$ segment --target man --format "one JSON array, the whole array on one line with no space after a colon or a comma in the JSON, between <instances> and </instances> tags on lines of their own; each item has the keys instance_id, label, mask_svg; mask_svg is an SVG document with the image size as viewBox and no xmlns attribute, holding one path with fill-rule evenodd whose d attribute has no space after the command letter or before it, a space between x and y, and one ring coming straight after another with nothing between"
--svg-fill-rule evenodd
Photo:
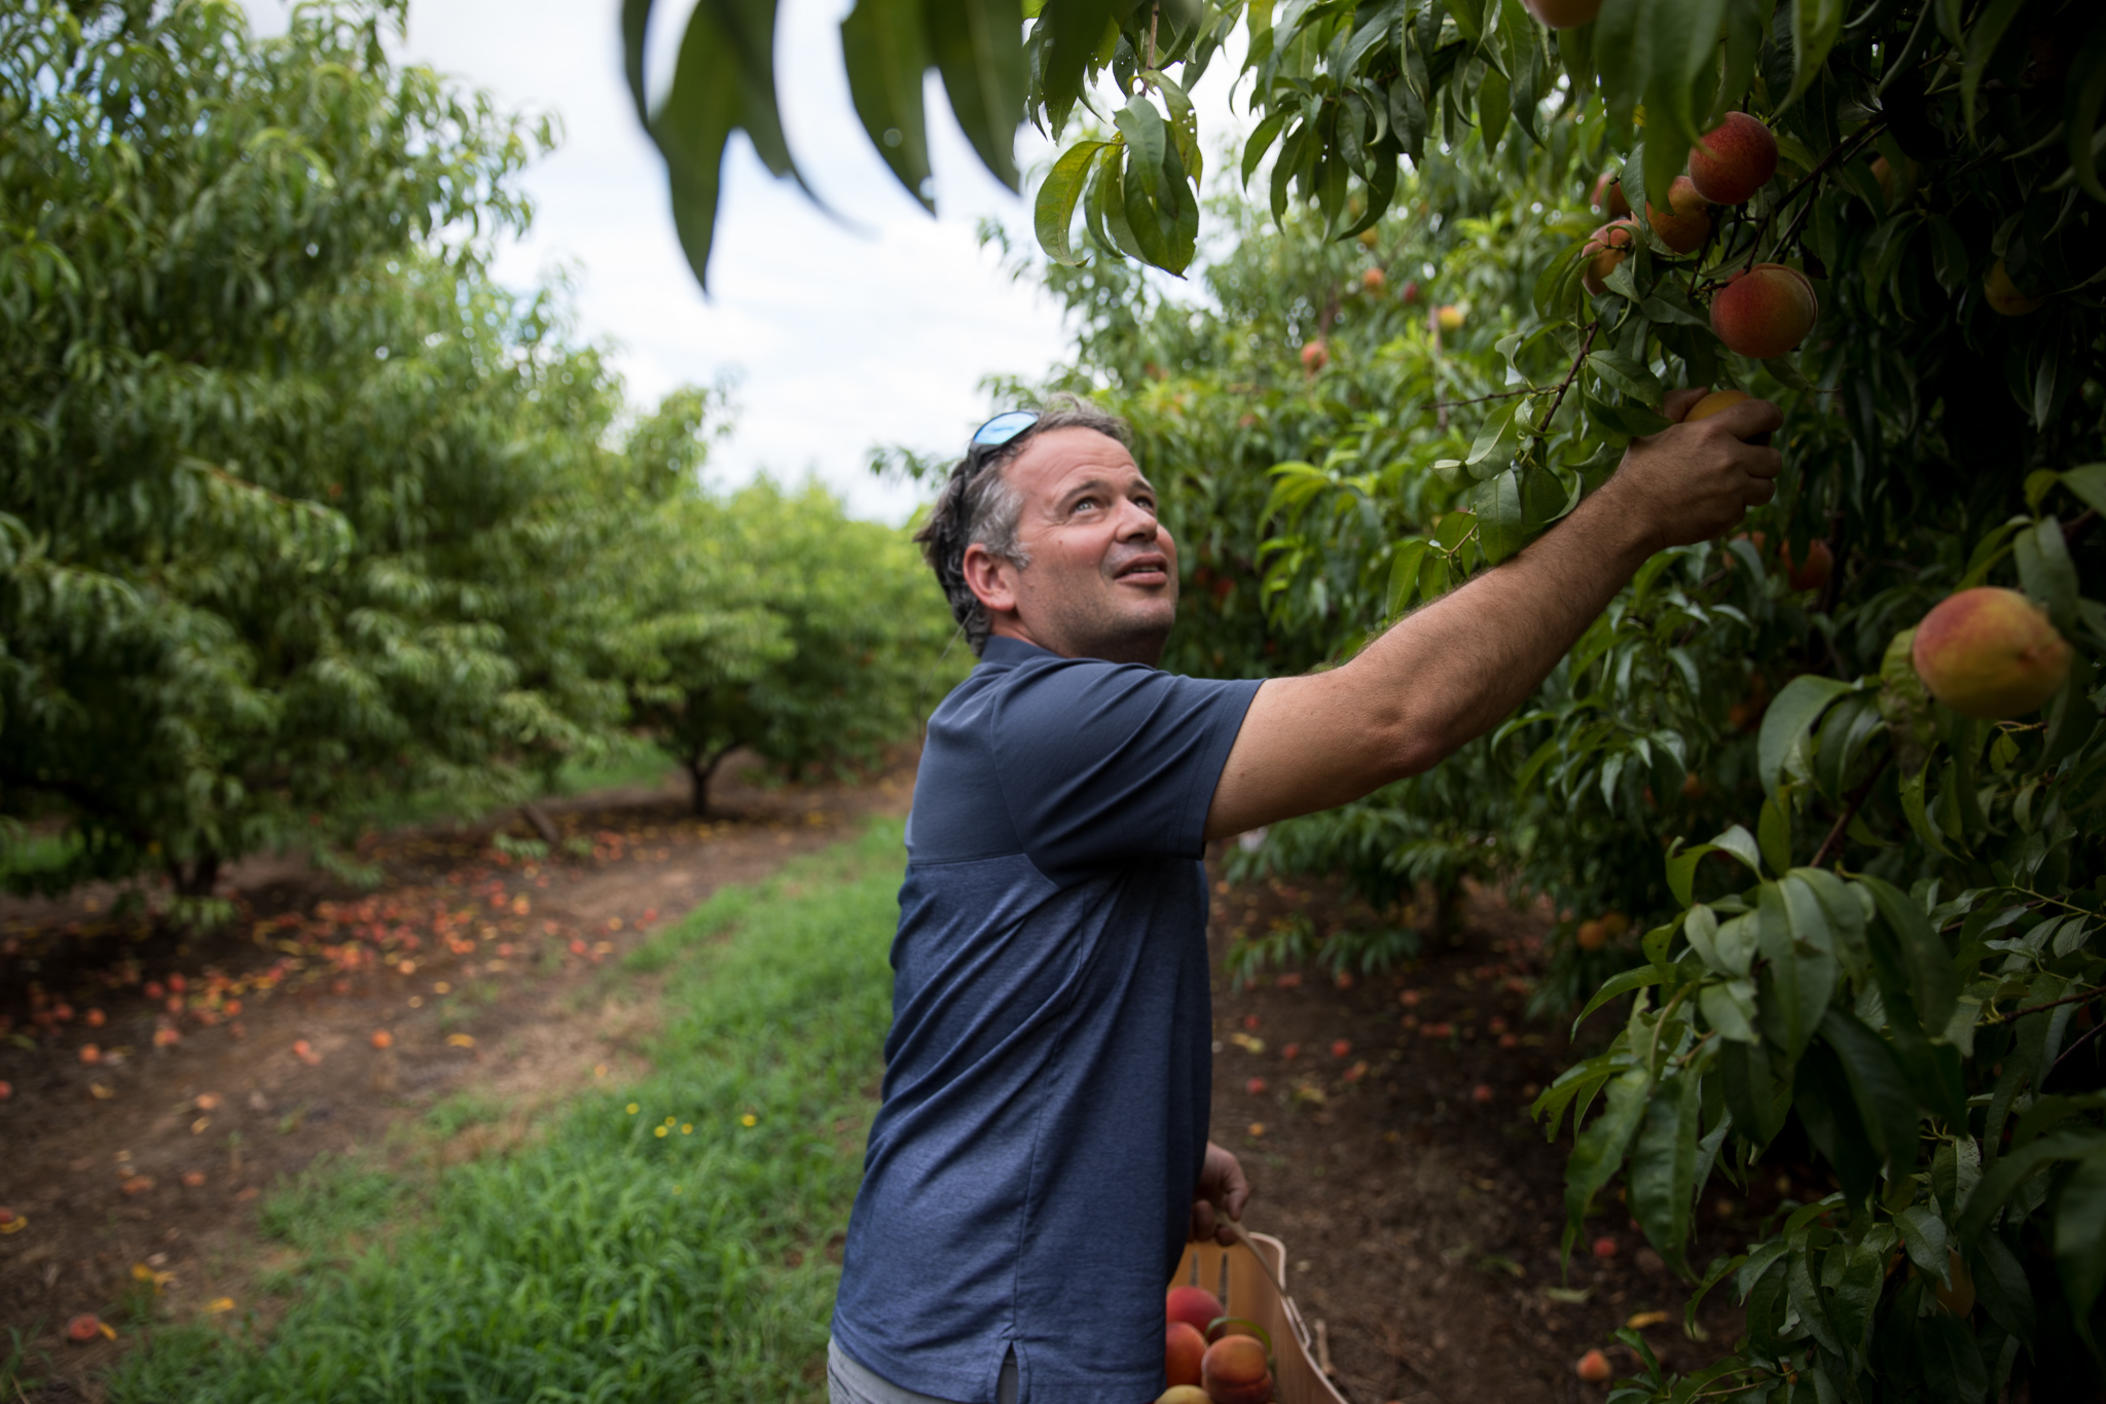
<instances>
[{"instance_id":1,"label":"man","mask_svg":"<svg viewBox=\"0 0 2106 1404\"><path fill-rule=\"evenodd\" d=\"M1400 621L1343 666L1303 677L1232 683L1175 677L1155 668L1176 613L1177 551L1118 421L1081 402L997 416L978 432L919 538L981 663L932 716L910 819L883 1094L849 1231L829 1362L835 1404L1140 1404L1162 1390L1162 1294L1185 1239L1226 1233L1251 1191L1233 1156L1206 1140L1210 1047L1204 842L1352 800L1431 765L1496 724L1531 692L1645 559L1661 548L1718 537L1773 494L1780 455L1753 442L1782 423L1775 406L1756 400L1632 443L1615 475L1521 554ZM1677 420L1701 392L1685 391L1664 407Z\"/></svg>"}]
</instances>

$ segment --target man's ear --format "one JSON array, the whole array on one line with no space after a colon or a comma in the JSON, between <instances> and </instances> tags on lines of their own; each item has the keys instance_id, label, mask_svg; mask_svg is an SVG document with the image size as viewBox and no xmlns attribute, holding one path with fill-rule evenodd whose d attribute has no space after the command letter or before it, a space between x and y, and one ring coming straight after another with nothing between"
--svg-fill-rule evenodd
<instances>
[{"instance_id":1,"label":"man's ear","mask_svg":"<svg viewBox=\"0 0 2106 1404\"><path fill-rule=\"evenodd\" d=\"M977 542L967 546L962 562L962 571L965 582L990 615L1012 612L1016 609L1015 568L1011 563L996 556L982 544Z\"/></svg>"}]
</instances>

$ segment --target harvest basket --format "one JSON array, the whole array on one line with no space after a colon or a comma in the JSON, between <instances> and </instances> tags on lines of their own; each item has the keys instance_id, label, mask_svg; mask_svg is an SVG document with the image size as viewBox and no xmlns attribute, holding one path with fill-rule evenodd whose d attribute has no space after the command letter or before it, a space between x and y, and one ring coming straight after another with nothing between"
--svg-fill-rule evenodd
<instances>
[{"instance_id":1,"label":"harvest basket","mask_svg":"<svg viewBox=\"0 0 2106 1404\"><path fill-rule=\"evenodd\" d=\"M1220 1297L1228 1315L1255 1321L1271 1335L1274 1358L1276 1404L1348 1404L1315 1362L1318 1345L1286 1291L1284 1244L1277 1238L1236 1229L1238 1243L1225 1247L1211 1240L1188 1244L1170 1285L1194 1284L1208 1288Z\"/></svg>"}]
</instances>

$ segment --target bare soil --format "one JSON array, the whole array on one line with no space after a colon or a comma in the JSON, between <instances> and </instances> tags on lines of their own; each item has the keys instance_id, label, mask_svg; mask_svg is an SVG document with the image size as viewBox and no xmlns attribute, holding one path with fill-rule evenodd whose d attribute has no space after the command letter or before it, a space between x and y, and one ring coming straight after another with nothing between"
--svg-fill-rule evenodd
<instances>
[{"instance_id":1,"label":"bare soil","mask_svg":"<svg viewBox=\"0 0 2106 1404\"><path fill-rule=\"evenodd\" d=\"M441 1149L447 1159L499 1150L530 1134L538 1108L635 1067L657 1012L649 982L627 982L619 998L580 998L590 972L725 884L765 877L786 858L836 841L871 812L903 813L911 794L912 754L864 784L772 787L731 766L707 821L688 816L684 779L549 803L550 817L591 854L526 861L493 846L493 833L525 825L440 826L377 837L363 856L386 871L379 890L358 892L290 857L234 866L221 883L240 919L214 937L164 945L137 922L111 919L109 892L0 905L0 1081L0 1202L24 1227L0 1234L0 1329L20 1332L46 1401L100 1398L95 1377L128 1339L67 1346L66 1321L143 1290L136 1273L164 1274L158 1316L185 1320L241 1295L271 1261L256 1221L264 1190L325 1154L384 1144L442 1099L466 1093L507 1108ZM1713 1355L1735 1328L1723 1291L1700 1317L1710 1342L1684 1338L1681 1285L1612 1201L1561 1267L1563 1144L1547 1146L1526 1105L1572 1056L1563 1023L1529 1023L1523 1011L1541 956L1542 917L1477 891L1464 904L1459 937L1389 975L1340 980L1317 968L1270 973L1246 986L1216 975L1214 1137L1238 1153L1258 1188L1245 1223L1287 1243L1288 1284L1341 1393L1353 1403L1599 1398L1572 1368L1587 1347L1604 1346L1620 1372L1637 1362L1611 1335L1633 1317L1662 1359L1685 1368ZM1211 938L1218 958L1244 933L1290 918L1330 927L1376 919L1333 887L1272 882L1216 888ZM1778 1197L1772 1185L1748 1201L1704 1204L1696 1262L1736 1249Z\"/></svg>"}]
</instances>

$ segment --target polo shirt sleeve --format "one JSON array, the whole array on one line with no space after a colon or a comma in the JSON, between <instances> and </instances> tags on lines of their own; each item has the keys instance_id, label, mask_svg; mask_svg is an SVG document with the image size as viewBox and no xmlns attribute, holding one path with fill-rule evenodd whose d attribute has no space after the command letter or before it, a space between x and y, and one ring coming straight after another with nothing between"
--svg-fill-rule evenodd
<instances>
[{"instance_id":1,"label":"polo shirt sleeve","mask_svg":"<svg viewBox=\"0 0 2106 1404\"><path fill-rule=\"evenodd\" d=\"M1205 821L1218 779L1259 682L1192 679L1143 666L1065 659L1019 676L990 717L999 784L1021 846L1039 870L1058 882L1092 869L1145 857L1199 858L1203 854Z\"/></svg>"}]
</instances>

